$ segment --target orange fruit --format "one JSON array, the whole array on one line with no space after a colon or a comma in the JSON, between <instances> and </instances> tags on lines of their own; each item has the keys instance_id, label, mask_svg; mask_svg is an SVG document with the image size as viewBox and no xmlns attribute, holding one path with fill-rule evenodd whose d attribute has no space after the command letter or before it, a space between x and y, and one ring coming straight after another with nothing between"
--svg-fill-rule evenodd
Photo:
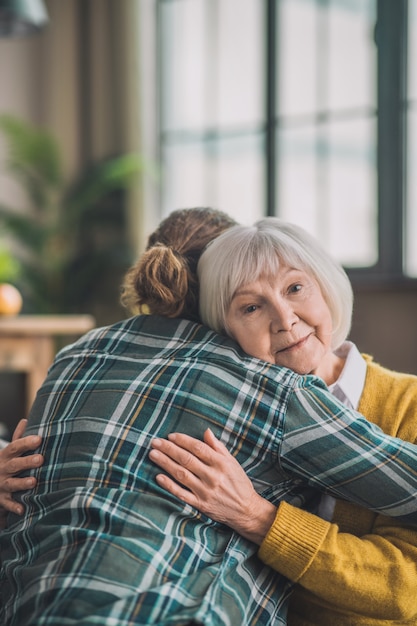
<instances>
[{"instance_id":1,"label":"orange fruit","mask_svg":"<svg viewBox=\"0 0 417 626\"><path fill-rule=\"evenodd\" d=\"M19 313L22 307L23 302L22 297L20 293L17 288L12 285L8 283L0 283L0 315L15 315Z\"/></svg>"}]
</instances>

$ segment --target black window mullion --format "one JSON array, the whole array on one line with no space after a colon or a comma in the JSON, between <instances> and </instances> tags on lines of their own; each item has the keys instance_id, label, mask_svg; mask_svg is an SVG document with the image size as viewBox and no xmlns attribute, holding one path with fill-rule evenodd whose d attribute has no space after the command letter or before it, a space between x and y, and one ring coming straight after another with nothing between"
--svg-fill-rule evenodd
<instances>
[{"instance_id":1,"label":"black window mullion","mask_svg":"<svg viewBox=\"0 0 417 626\"><path fill-rule=\"evenodd\" d=\"M265 26L266 34L265 40L266 44L266 109L265 140L266 162L265 174L266 178L266 215L273 216L277 214L276 199L276 190L278 171L277 167L276 146L277 127L276 126L276 101L277 61L277 0L267 0L265 17L267 22Z\"/></svg>"},{"instance_id":2,"label":"black window mullion","mask_svg":"<svg viewBox=\"0 0 417 626\"><path fill-rule=\"evenodd\" d=\"M377 130L378 144L377 148L379 224L378 233L379 255L378 272L387 276L401 276L403 269L404 192L405 144L404 111L403 105L406 92L406 61L407 55L406 44L407 4L406 0L378 0L378 19L375 34L378 53L378 123Z\"/></svg>"}]
</instances>

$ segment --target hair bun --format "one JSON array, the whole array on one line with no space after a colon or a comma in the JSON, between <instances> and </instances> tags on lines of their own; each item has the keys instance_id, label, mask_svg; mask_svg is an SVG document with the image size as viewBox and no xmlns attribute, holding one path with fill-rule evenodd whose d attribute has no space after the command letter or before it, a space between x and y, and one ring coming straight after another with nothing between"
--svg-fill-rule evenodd
<instances>
[{"instance_id":1,"label":"hair bun","mask_svg":"<svg viewBox=\"0 0 417 626\"><path fill-rule=\"evenodd\" d=\"M169 246L158 243L144 252L138 265L133 268L128 274L127 281L131 280L135 295L135 303L130 302L122 295L122 302L128 306L134 304L136 309L141 312L143 304L147 306L152 313L169 317L175 317L181 314L189 286L188 275L188 265L185 258Z\"/></svg>"},{"instance_id":2,"label":"hair bun","mask_svg":"<svg viewBox=\"0 0 417 626\"><path fill-rule=\"evenodd\" d=\"M196 321L200 320L198 308L199 292L197 273L197 263L207 243L236 222L225 213L206 207L197 207L188 209L179 209L169 214L148 238L147 249L125 276L122 289L121 302L132 314L140 312L163 315L171 317L179 316Z\"/></svg>"}]
</instances>

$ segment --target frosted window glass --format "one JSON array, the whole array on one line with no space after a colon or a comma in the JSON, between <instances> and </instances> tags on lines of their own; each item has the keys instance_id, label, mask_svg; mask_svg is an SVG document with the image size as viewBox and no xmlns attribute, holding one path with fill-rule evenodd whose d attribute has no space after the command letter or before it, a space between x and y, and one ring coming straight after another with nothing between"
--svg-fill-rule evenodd
<instances>
[{"instance_id":1,"label":"frosted window glass","mask_svg":"<svg viewBox=\"0 0 417 626\"><path fill-rule=\"evenodd\" d=\"M219 145L216 180L218 186L217 207L232 215L239 223L251 224L263 215L265 205L264 188L265 172L264 174L263 145L261 138L257 137L243 137L235 139L223 140Z\"/></svg>"},{"instance_id":2,"label":"frosted window glass","mask_svg":"<svg viewBox=\"0 0 417 626\"><path fill-rule=\"evenodd\" d=\"M249 224L262 216L264 203L263 189L264 183L263 159L261 158L262 142L259 136L234 139L224 139L203 144L183 144L166 147L164 152L165 176L163 199L163 214L166 215L176 209L197 206L211 206L226 212L241 223Z\"/></svg>"},{"instance_id":3,"label":"frosted window glass","mask_svg":"<svg viewBox=\"0 0 417 626\"><path fill-rule=\"evenodd\" d=\"M279 175L276 180L276 195L278 200L279 214L282 218L300 225L313 234L317 233L317 181L316 154L316 127L305 127L301 129L283 129L278 135Z\"/></svg>"},{"instance_id":4,"label":"frosted window glass","mask_svg":"<svg viewBox=\"0 0 417 626\"><path fill-rule=\"evenodd\" d=\"M258 0L182 0L161 4L162 91L162 110L163 130L192 129L261 123L264 110L264 41L263 36L264 4Z\"/></svg>"},{"instance_id":5,"label":"frosted window glass","mask_svg":"<svg viewBox=\"0 0 417 626\"><path fill-rule=\"evenodd\" d=\"M316 110L316 85L317 63L316 32L316 3L303 0L281 0L279 7L277 28L279 29L278 62L279 71L277 84L278 88L277 97L278 111L279 115L311 113Z\"/></svg>"},{"instance_id":6,"label":"frosted window glass","mask_svg":"<svg viewBox=\"0 0 417 626\"><path fill-rule=\"evenodd\" d=\"M328 127L328 164L326 184L329 186L324 191L327 201L327 211L322 221L327 233L327 243L329 251L344 265L352 267L373 266L378 259L376 186L375 120L354 120L334 123Z\"/></svg>"},{"instance_id":7,"label":"frosted window glass","mask_svg":"<svg viewBox=\"0 0 417 626\"><path fill-rule=\"evenodd\" d=\"M184 144L176 147L166 146L164 151L163 168L164 182L162 204L162 211L164 216L176 209L197 206L206 206L212 203L213 198L210 194L210 188L206 189L207 169L206 157L201 144L193 145Z\"/></svg>"},{"instance_id":8,"label":"frosted window glass","mask_svg":"<svg viewBox=\"0 0 417 626\"><path fill-rule=\"evenodd\" d=\"M377 259L375 181L375 141L373 120L339 122L322 126L282 130L279 134L279 149L280 173L277 182L277 193L280 216L303 227L320 239L332 255L346 266L366 266L374 264Z\"/></svg>"},{"instance_id":9,"label":"frosted window glass","mask_svg":"<svg viewBox=\"0 0 417 626\"><path fill-rule=\"evenodd\" d=\"M333 110L338 108L347 109L357 107L374 107L376 95L376 47L373 36L376 14L375 0L362 0L358 2L345 2L342 6L337 2L330 5L329 16L329 47L327 57L329 66L328 85L328 107Z\"/></svg>"},{"instance_id":10,"label":"frosted window glass","mask_svg":"<svg viewBox=\"0 0 417 626\"><path fill-rule=\"evenodd\" d=\"M408 6L408 22L409 26L408 45L408 82L409 80L408 89L408 97L413 100L417 100L417 65L416 61L417 57L417 4L416 0L410 0Z\"/></svg>"},{"instance_id":11,"label":"frosted window glass","mask_svg":"<svg viewBox=\"0 0 417 626\"><path fill-rule=\"evenodd\" d=\"M257 0L221 0L218 4L218 32L217 45L212 52L217 61L218 121L219 126L230 125L258 124L262 121L264 113L264 77L265 73L263 67L264 55L263 21L264 3Z\"/></svg>"},{"instance_id":12,"label":"frosted window glass","mask_svg":"<svg viewBox=\"0 0 417 626\"><path fill-rule=\"evenodd\" d=\"M206 55L208 32L206 27L207 13L207 0L181 0L181 2L170 2L161 4L161 66L162 70L161 117L163 130L169 130L181 128L197 128L206 124L210 117L210 96L207 79L208 75L207 59Z\"/></svg>"}]
</instances>

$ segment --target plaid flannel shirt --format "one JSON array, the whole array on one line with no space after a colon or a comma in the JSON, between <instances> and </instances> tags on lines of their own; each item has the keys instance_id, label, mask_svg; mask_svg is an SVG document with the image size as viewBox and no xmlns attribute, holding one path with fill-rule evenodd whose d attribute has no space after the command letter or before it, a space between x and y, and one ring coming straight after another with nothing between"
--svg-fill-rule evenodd
<instances>
[{"instance_id":1,"label":"plaid flannel shirt","mask_svg":"<svg viewBox=\"0 0 417 626\"><path fill-rule=\"evenodd\" d=\"M140 316L91 332L58 354L31 410L28 432L42 435L45 466L32 472L39 478L37 488L21 496L27 511L22 519L11 515L8 528L1 534L2 575L0 623L5 626L78 625L116 626L186 624L195 619L208 626L285 625L290 582L260 562L255 545L164 492L154 480L158 469L148 458L151 439L179 430L201 438L205 429L210 426L242 463L259 492L277 504L282 499L314 510L319 488L413 523L417 520L417 454L414 445L392 439L335 400L318 378L300 375L246 356L232 342L198 325L186 321Z\"/></svg>"}]
</instances>

